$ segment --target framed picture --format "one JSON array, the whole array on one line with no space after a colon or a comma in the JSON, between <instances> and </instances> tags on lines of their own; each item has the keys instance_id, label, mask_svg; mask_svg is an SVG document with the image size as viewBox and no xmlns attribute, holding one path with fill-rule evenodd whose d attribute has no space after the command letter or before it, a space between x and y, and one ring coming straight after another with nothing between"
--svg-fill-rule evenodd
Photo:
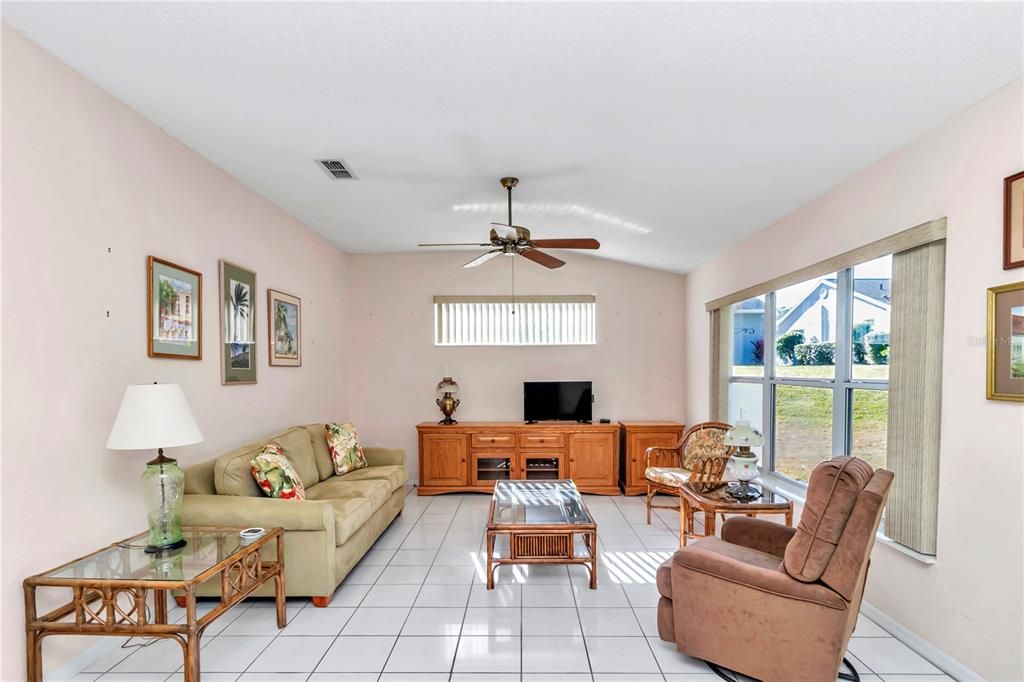
<instances>
[{"instance_id":1,"label":"framed picture","mask_svg":"<svg viewBox=\"0 0 1024 682\"><path fill-rule=\"evenodd\" d=\"M1004 269L1010 269L1024 266L1024 170L1022 172L1004 179Z\"/></svg>"},{"instance_id":2,"label":"framed picture","mask_svg":"<svg viewBox=\"0 0 1024 682\"><path fill-rule=\"evenodd\" d=\"M228 261L220 260L219 265L221 300L220 311L222 348L221 353L222 385L251 384L257 383L256 356L256 273Z\"/></svg>"},{"instance_id":3,"label":"framed picture","mask_svg":"<svg viewBox=\"0 0 1024 682\"><path fill-rule=\"evenodd\" d=\"M987 332L988 345L987 368L987 399L1024 402L1024 281L988 289Z\"/></svg>"},{"instance_id":4,"label":"framed picture","mask_svg":"<svg viewBox=\"0 0 1024 682\"><path fill-rule=\"evenodd\" d=\"M274 366L301 366L301 302L299 298L279 291L268 289L269 365Z\"/></svg>"},{"instance_id":5,"label":"framed picture","mask_svg":"<svg viewBox=\"0 0 1024 682\"><path fill-rule=\"evenodd\" d=\"M201 338L202 312L201 308L202 290L202 274L198 272L150 255L147 262L147 350L149 357L202 360Z\"/></svg>"}]
</instances>

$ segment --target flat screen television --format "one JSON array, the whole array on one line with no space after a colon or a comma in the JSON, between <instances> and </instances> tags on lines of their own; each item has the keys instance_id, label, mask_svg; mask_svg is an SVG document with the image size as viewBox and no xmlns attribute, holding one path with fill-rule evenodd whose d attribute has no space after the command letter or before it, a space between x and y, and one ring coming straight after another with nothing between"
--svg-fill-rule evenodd
<instances>
[{"instance_id":1,"label":"flat screen television","mask_svg":"<svg viewBox=\"0 0 1024 682\"><path fill-rule=\"evenodd\" d=\"M592 421L592 381L558 381L556 382L524 382L524 420L529 422L554 420L588 422Z\"/></svg>"}]
</instances>

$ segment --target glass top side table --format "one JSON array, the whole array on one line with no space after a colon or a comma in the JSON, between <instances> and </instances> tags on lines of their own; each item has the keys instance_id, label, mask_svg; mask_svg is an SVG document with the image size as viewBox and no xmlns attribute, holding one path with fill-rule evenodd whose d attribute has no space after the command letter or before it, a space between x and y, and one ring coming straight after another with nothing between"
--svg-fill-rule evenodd
<instances>
[{"instance_id":1,"label":"glass top side table","mask_svg":"<svg viewBox=\"0 0 1024 682\"><path fill-rule=\"evenodd\" d=\"M24 580L26 629L27 679L31 682L42 682L41 642L45 637L54 635L133 636L172 638L181 645L184 658L184 677L186 682L198 682L200 673L199 657L200 639L206 627L265 583L274 580L278 628L286 625L283 530L275 527L246 545L239 536L240 528L194 527L183 529L186 545L178 549L156 554L145 554L146 533L141 533L40 574ZM220 580L220 603L200 618L196 611L196 587L211 578ZM71 590L71 600L45 614L37 615L36 594L39 588L63 588ZM178 623L167 623L167 593L170 589L184 591L185 619Z\"/></svg>"}]
</instances>

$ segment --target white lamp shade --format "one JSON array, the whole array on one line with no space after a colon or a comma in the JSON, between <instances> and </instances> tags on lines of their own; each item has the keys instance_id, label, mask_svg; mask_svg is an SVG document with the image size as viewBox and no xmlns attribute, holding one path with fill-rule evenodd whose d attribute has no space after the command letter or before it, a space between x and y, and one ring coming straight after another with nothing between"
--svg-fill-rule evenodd
<instances>
[{"instance_id":1,"label":"white lamp shade","mask_svg":"<svg viewBox=\"0 0 1024 682\"><path fill-rule=\"evenodd\" d=\"M118 413L108 439L107 448L115 450L148 450L181 446L202 442L203 438L181 387L176 384L141 384L127 387Z\"/></svg>"},{"instance_id":2,"label":"white lamp shade","mask_svg":"<svg viewBox=\"0 0 1024 682\"><path fill-rule=\"evenodd\" d=\"M734 427L727 432L723 440L724 445L746 447L757 447L763 445L764 441L762 434L751 426L750 423L744 420L739 420Z\"/></svg>"}]
</instances>

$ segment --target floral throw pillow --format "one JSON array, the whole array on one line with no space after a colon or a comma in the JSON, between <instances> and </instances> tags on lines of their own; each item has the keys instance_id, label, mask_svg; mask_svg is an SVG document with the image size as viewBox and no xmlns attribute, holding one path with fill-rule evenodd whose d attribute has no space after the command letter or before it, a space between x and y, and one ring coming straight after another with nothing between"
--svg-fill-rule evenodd
<instances>
[{"instance_id":1,"label":"floral throw pillow","mask_svg":"<svg viewBox=\"0 0 1024 682\"><path fill-rule=\"evenodd\" d=\"M251 471L259 487L268 497L281 499L304 500L305 496L304 487L300 478L293 466L284 454L283 448L277 443L269 442L251 462Z\"/></svg>"},{"instance_id":2,"label":"floral throw pillow","mask_svg":"<svg viewBox=\"0 0 1024 682\"><path fill-rule=\"evenodd\" d=\"M336 475L342 475L361 468L367 467L368 464L358 439L357 431L353 425L348 423L343 424L329 423L326 427L326 435L328 447L332 458Z\"/></svg>"}]
</instances>

